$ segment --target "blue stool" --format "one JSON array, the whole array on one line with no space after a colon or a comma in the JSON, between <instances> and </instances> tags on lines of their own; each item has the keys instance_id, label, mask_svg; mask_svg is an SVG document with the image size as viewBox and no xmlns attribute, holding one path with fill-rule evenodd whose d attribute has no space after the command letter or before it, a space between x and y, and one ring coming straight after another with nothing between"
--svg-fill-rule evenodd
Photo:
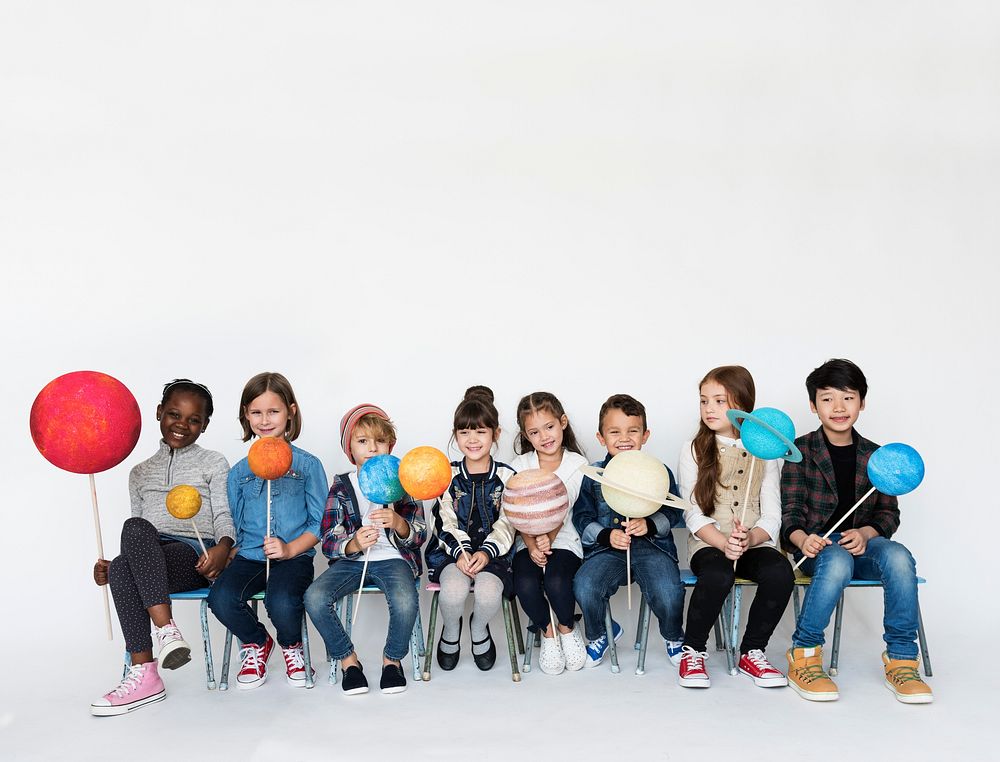
<instances>
[{"instance_id":1,"label":"blue stool","mask_svg":"<svg viewBox=\"0 0 1000 762\"><path fill-rule=\"evenodd\" d=\"M417 616L410 638L410 650L412 659L413 677L414 681L422 681L423 677L420 668L420 659L424 656L425 650L420 610L418 601ZM335 602L334 609L337 618L343 617L345 631L350 639L352 632L355 591ZM339 661L331 658L327 652L327 659L330 664L329 683L334 686L337 682L337 676ZM374 586L366 586L362 589L361 594L382 593L382 590ZM419 578L415 582L419 592Z\"/></svg>"},{"instance_id":2,"label":"blue stool","mask_svg":"<svg viewBox=\"0 0 1000 762\"><path fill-rule=\"evenodd\" d=\"M314 688L315 682L311 662L306 614L303 613L301 629L301 635L304 654L305 677L305 688ZM222 673L219 685L219 691L227 691L230 683L228 678L231 659L233 633L227 629L224 649ZM256 614L258 608L258 602L264 599L265 594L263 591L256 594L249 599Z\"/></svg>"}]
</instances>

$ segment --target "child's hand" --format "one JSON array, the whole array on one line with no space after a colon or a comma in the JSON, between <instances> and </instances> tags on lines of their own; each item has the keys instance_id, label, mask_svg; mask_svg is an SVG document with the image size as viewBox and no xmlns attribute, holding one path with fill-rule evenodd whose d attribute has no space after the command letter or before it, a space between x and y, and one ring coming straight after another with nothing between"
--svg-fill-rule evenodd
<instances>
[{"instance_id":1,"label":"child's hand","mask_svg":"<svg viewBox=\"0 0 1000 762\"><path fill-rule=\"evenodd\" d=\"M641 537L647 535L648 531L648 524L645 518L636 519L631 518L626 521L625 533L630 536Z\"/></svg>"},{"instance_id":2,"label":"child's hand","mask_svg":"<svg viewBox=\"0 0 1000 762\"><path fill-rule=\"evenodd\" d=\"M108 585L108 573L110 562L103 559L98 559L95 564L93 570L93 576L96 584L100 586Z\"/></svg>"},{"instance_id":3,"label":"child's hand","mask_svg":"<svg viewBox=\"0 0 1000 762\"><path fill-rule=\"evenodd\" d=\"M485 552L481 551L478 551L471 555L471 561L468 567L468 574L473 577L489 563L489 558Z\"/></svg>"},{"instance_id":4,"label":"child's hand","mask_svg":"<svg viewBox=\"0 0 1000 762\"><path fill-rule=\"evenodd\" d=\"M391 529L398 532L399 524L402 520L394 510L390 508L375 509L369 513L369 517L374 527Z\"/></svg>"},{"instance_id":5,"label":"child's hand","mask_svg":"<svg viewBox=\"0 0 1000 762\"><path fill-rule=\"evenodd\" d=\"M377 543L382 529L378 527L366 525L361 527L355 535L354 538L358 545L360 550L363 551Z\"/></svg>"},{"instance_id":6,"label":"child's hand","mask_svg":"<svg viewBox=\"0 0 1000 762\"><path fill-rule=\"evenodd\" d=\"M534 538L537 550L547 555L551 553L551 543L547 535L539 535Z\"/></svg>"},{"instance_id":7,"label":"child's hand","mask_svg":"<svg viewBox=\"0 0 1000 762\"><path fill-rule=\"evenodd\" d=\"M827 538L823 538L816 534L810 534L803 542L800 549L804 556L808 558L815 558L824 547L833 543Z\"/></svg>"},{"instance_id":8,"label":"child's hand","mask_svg":"<svg viewBox=\"0 0 1000 762\"><path fill-rule=\"evenodd\" d=\"M547 553L541 551L536 548L532 549L528 548L529 556L536 565L544 569L547 563Z\"/></svg>"},{"instance_id":9,"label":"child's hand","mask_svg":"<svg viewBox=\"0 0 1000 762\"><path fill-rule=\"evenodd\" d=\"M474 574L470 571L472 558L466 553L462 553L456 560L456 564L461 572L470 577L474 577Z\"/></svg>"},{"instance_id":10,"label":"child's hand","mask_svg":"<svg viewBox=\"0 0 1000 762\"><path fill-rule=\"evenodd\" d=\"M617 529L611 531L609 540L612 548L620 550L627 550L631 543L631 537L624 531Z\"/></svg>"},{"instance_id":11,"label":"child's hand","mask_svg":"<svg viewBox=\"0 0 1000 762\"><path fill-rule=\"evenodd\" d=\"M273 560L286 560L292 557L287 544L274 535L265 539L263 545L263 551L266 558Z\"/></svg>"},{"instance_id":12,"label":"child's hand","mask_svg":"<svg viewBox=\"0 0 1000 762\"><path fill-rule=\"evenodd\" d=\"M738 521L727 539L724 551L726 558L732 561L736 561L740 558L747 548L748 542L746 530L740 531L737 527L739 523Z\"/></svg>"},{"instance_id":13,"label":"child's hand","mask_svg":"<svg viewBox=\"0 0 1000 762\"><path fill-rule=\"evenodd\" d=\"M223 545L216 545L207 549L206 553L201 556L196 564L195 569L202 576L210 580L214 580L228 564L230 556L229 550Z\"/></svg>"},{"instance_id":14,"label":"child's hand","mask_svg":"<svg viewBox=\"0 0 1000 762\"><path fill-rule=\"evenodd\" d=\"M854 556L858 556L864 553L867 545L867 537L858 529L850 529L843 532L839 544L846 550Z\"/></svg>"}]
</instances>

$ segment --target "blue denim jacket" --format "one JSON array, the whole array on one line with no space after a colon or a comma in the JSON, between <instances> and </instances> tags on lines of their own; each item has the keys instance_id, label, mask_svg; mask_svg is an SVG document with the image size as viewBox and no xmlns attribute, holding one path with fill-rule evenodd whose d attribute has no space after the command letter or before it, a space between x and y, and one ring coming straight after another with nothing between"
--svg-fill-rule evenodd
<instances>
[{"instance_id":1,"label":"blue denim jacket","mask_svg":"<svg viewBox=\"0 0 1000 762\"><path fill-rule=\"evenodd\" d=\"M605 529L620 528L626 517L612 510L603 497L600 484L589 477L584 476L579 496L572 510L572 522L580 535L584 550L584 559L611 548L602 545L597 542L598 535ZM677 551L671 529L677 527L684 526L683 512L678 509L664 506L649 517L656 527L656 534L635 539L649 541L657 548L665 553L676 563L678 559ZM672 472L666 466L670 479L669 493L679 497L679 489ZM612 457L609 453L602 461L596 461L591 465L604 468Z\"/></svg>"},{"instance_id":2,"label":"blue denim jacket","mask_svg":"<svg viewBox=\"0 0 1000 762\"><path fill-rule=\"evenodd\" d=\"M271 482L271 534L288 543L308 531L320 538L320 528L328 491L328 486L323 466L315 456L292 445L292 466L284 476ZM267 512L267 482L251 472L247 458L242 458L229 472L227 487L230 508L237 535L238 555L249 560L264 561L263 545ZM301 555L315 555L315 548L311 548Z\"/></svg>"}]
</instances>

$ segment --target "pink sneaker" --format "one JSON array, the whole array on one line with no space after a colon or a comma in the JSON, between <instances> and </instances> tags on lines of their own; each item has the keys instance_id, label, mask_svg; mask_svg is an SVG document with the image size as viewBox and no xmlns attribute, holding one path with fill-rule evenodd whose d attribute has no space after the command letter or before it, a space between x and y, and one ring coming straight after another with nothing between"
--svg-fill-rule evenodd
<instances>
[{"instance_id":1,"label":"pink sneaker","mask_svg":"<svg viewBox=\"0 0 1000 762\"><path fill-rule=\"evenodd\" d=\"M162 668L172 670L184 665L191 660L191 648L183 638L173 619L166 625L160 628L154 625L153 632L158 642L159 649L158 662Z\"/></svg>"},{"instance_id":2,"label":"pink sneaker","mask_svg":"<svg viewBox=\"0 0 1000 762\"><path fill-rule=\"evenodd\" d=\"M303 644L300 642L287 647L282 647L282 652L284 657L286 668L286 674L288 683L294 687L306 687L306 675Z\"/></svg>"},{"instance_id":3,"label":"pink sneaker","mask_svg":"<svg viewBox=\"0 0 1000 762\"><path fill-rule=\"evenodd\" d=\"M695 688L710 688L710 679L705 664L707 653L699 652L688 646L684 646L682 652L679 668L678 684L684 687Z\"/></svg>"},{"instance_id":4,"label":"pink sneaker","mask_svg":"<svg viewBox=\"0 0 1000 762\"><path fill-rule=\"evenodd\" d=\"M266 664L275 644L269 634L265 643L262 647L252 643L243 644L240 651L242 663L240 671L237 676L237 687L242 690L249 690L260 686L265 682L267 674Z\"/></svg>"},{"instance_id":5,"label":"pink sneaker","mask_svg":"<svg viewBox=\"0 0 1000 762\"><path fill-rule=\"evenodd\" d=\"M131 665L117 687L91 704L91 713L96 716L113 716L124 714L147 705L165 699L166 695L164 686L158 674L156 660L148 663Z\"/></svg>"},{"instance_id":6,"label":"pink sneaker","mask_svg":"<svg viewBox=\"0 0 1000 762\"><path fill-rule=\"evenodd\" d=\"M787 685L787 678L768 661L763 651L754 649L741 656L738 667L741 673L752 678L755 684L760 687L783 687Z\"/></svg>"}]
</instances>

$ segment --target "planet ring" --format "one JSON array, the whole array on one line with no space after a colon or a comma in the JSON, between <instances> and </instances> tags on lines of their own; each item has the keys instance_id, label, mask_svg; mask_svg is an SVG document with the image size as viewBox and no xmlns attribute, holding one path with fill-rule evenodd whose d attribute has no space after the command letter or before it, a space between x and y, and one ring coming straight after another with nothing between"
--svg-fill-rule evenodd
<instances>
[{"instance_id":1,"label":"planet ring","mask_svg":"<svg viewBox=\"0 0 1000 762\"><path fill-rule=\"evenodd\" d=\"M584 465L578 468L584 475L589 477L598 483L621 491L635 497L653 502L657 502L664 505L673 504L682 509L687 509L692 507L690 503L669 493L664 497L654 496L642 493L632 488L607 479L604 475L604 468Z\"/></svg>"},{"instance_id":2,"label":"planet ring","mask_svg":"<svg viewBox=\"0 0 1000 762\"><path fill-rule=\"evenodd\" d=\"M789 452L785 455L780 457L786 461L796 463L801 462L802 458L802 454L796 446L793 441L788 439L784 434L771 425L752 414L744 411L729 409L726 414L731 424L739 431L741 427L738 419L749 420L764 428L774 435L784 444L789 448Z\"/></svg>"}]
</instances>

